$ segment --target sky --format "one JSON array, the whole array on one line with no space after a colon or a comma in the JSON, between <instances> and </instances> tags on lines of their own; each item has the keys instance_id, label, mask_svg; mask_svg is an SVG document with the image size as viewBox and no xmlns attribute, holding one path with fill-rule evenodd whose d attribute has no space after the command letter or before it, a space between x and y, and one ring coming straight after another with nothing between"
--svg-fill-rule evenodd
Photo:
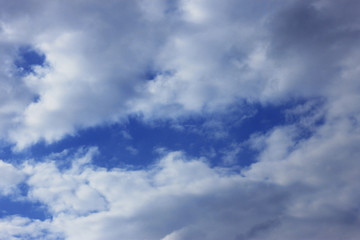
<instances>
[{"instance_id":1,"label":"sky","mask_svg":"<svg viewBox=\"0 0 360 240\"><path fill-rule=\"evenodd\" d=\"M0 239L95 240L220 240L305 240L355 240L360 238L360 2L355 0L287 0L107 0L52 0L0 0Z\"/></svg>"}]
</instances>

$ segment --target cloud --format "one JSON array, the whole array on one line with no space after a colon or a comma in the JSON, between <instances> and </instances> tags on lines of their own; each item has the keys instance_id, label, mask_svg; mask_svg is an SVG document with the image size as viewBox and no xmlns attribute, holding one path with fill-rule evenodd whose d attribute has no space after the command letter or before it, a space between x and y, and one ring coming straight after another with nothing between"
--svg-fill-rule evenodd
<instances>
[{"instance_id":1,"label":"cloud","mask_svg":"<svg viewBox=\"0 0 360 240\"><path fill-rule=\"evenodd\" d=\"M80 152L81 155L72 162L71 170L63 172L59 169L54 161L35 164L28 163L24 165L22 171L28 176L27 183L30 187L28 194L29 199L33 201L39 201L46 204L49 204L49 209L54 215L65 212L68 214L77 214L81 215L93 211L105 210L106 206L106 202L102 196L96 191L86 184L86 176L81 175L82 170L89 162L98 149L95 148L90 148L84 155Z\"/></svg>"},{"instance_id":2,"label":"cloud","mask_svg":"<svg viewBox=\"0 0 360 240\"><path fill-rule=\"evenodd\" d=\"M137 170L121 168L106 169L97 167L90 162L94 154L98 154L96 148L82 149L72 157L72 167L63 168L50 158L44 162L27 162L18 168L21 173L27 176L25 181L28 186L27 201L39 201L50 211L51 219L40 222L35 226L43 226L48 234L62 234L68 239L120 239L217 239L221 238L232 239L303 239L313 235L318 239L355 239L360 233L357 227L359 223L357 206L360 196L357 190L359 181L357 161L359 137L358 128L354 129L351 121L344 119L334 124L324 124L314 135L299 142L294 138L283 138L297 135L291 127L280 127L261 137L263 142L259 155L259 161L244 169L239 173L233 171L232 167L210 167L205 158L195 159L187 156L181 152L164 152L157 162L150 167ZM3 224L14 225L10 217L3 220ZM8 234L26 234L27 228ZM19 217L22 221L29 222L35 221ZM35 235L38 230L28 230ZM278 144L285 139L286 144Z\"/></svg>"},{"instance_id":3,"label":"cloud","mask_svg":"<svg viewBox=\"0 0 360 240\"><path fill-rule=\"evenodd\" d=\"M19 150L42 140L48 143L60 140L68 134L74 134L80 129L111 122L120 122L130 114L138 114L146 119L159 118L177 118L205 112L216 112L240 100L247 102L278 103L293 97L321 97L333 102L358 85L354 77L358 74L354 62L358 59L357 42L358 28L355 23L358 16L351 10L354 1L340 4L327 1L312 1L308 2L290 1L285 4L277 1L267 4L250 1L182 1L155 1L151 4L146 1L114 2L79 1L65 4L60 1L44 3L3 4L1 26L3 39L0 46L7 53L3 57L6 63L1 71L4 109L1 126L3 138L8 137ZM9 75L11 64L17 57L13 49L20 48L25 45L35 49L46 57L46 65L34 67L34 73L24 76ZM342 12L350 13L346 18ZM341 13L334 9L342 9ZM33 101L35 95L38 99Z\"/></svg>"},{"instance_id":4,"label":"cloud","mask_svg":"<svg viewBox=\"0 0 360 240\"><path fill-rule=\"evenodd\" d=\"M241 147L251 146L257 153L256 162L241 169L229 167L211 166L207 159L188 156L183 152L165 151L153 165L136 170L123 168L104 169L92 164L92 158L100 152L95 148L81 149L74 156L67 151L52 155L43 161L25 161L20 166L0 160L1 194L18 194L17 184L22 183L28 186L26 200L40 203L48 209L51 219L40 221L18 216L10 216L0 220L1 238L54 238L59 234L67 239L293 239L359 239L359 165L358 161L360 141L359 61L357 1L274 1L267 3L256 1L183 1L159 1L104 2L86 1L41 3L37 1L9 3L3 1L0 13L2 63L0 70L0 132L2 139L15 143L18 151L42 140L49 144L86 127L122 121L130 115L141 116L144 120L171 119L179 129L188 129L180 121L190 116L206 117L201 130L212 129L221 136L227 136L229 121L211 117L240 102L240 108L254 104L279 105L301 99L283 113L292 120L285 124L281 123L266 132L255 132L244 144L235 142L224 153L224 161L235 162ZM27 46L45 56L45 64L33 66L33 72L21 76L14 61L19 58L19 48ZM65 158L72 166L65 167L60 164ZM237 115L250 115L246 109ZM123 137L130 140L130 136L123 131Z\"/></svg>"},{"instance_id":5,"label":"cloud","mask_svg":"<svg viewBox=\"0 0 360 240\"><path fill-rule=\"evenodd\" d=\"M126 113L125 103L126 99L134 95L134 89L139 81L148 61L147 52L151 52L153 43L145 37L140 36L147 30L138 25L142 22L138 11L132 4L122 3L123 14L121 14L110 4L98 6L93 1L88 8L80 17L74 9L83 8L75 3L71 6L56 3L56 9L51 4L45 5L47 14L54 13L48 26L44 26L45 30L35 28L36 38L31 44L37 46L46 56L48 65L37 69L34 74L27 75L23 80L31 91L37 93L40 97L37 102L30 103L20 118L20 127L9 134L18 143L18 147L21 148L42 139L48 142L61 139L65 134L73 134L78 126L82 127L95 125L105 121L117 120L118 116ZM69 14L68 18L69 22L61 20L65 12ZM34 22L43 21L42 17L48 17L40 15ZM102 9L97 15L93 13L97 7ZM108 17L114 16L115 12L118 17L114 19ZM56 24L58 28L54 29L52 24ZM135 16L128 19L130 13ZM127 20L128 25L121 24ZM120 27L121 31L113 31ZM141 50L140 46L148 46ZM135 40L131 35L137 35ZM131 49L130 45L137 46ZM60 29L58 24L61 19ZM127 64L130 61L132 65Z\"/></svg>"},{"instance_id":6,"label":"cloud","mask_svg":"<svg viewBox=\"0 0 360 240\"><path fill-rule=\"evenodd\" d=\"M49 221L32 220L27 218L25 218L18 216L10 216L12 217L0 218L0 237L3 239L12 239L10 240L19 239L61 239L62 236L61 233L53 233L49 230L53 228L52 227Z\"/></svg>"},{"instance_id":7,"label":"cloud","mask_svg":"<svg viewBox=\"0 0 360 240\"><path fill-rule=\"evenodd\" d=\"M127 146L125 149L131 154L133 155L137 155L139 151L135 148L131 146Z\"/></svg>"},{"instance_id":8,"label":"cloud","mask_svg":"<svg viewBox=\"0 0 360 240\"><path fill-rule=\"evenodd\" d=\"M25 163L22 169L28 176L29 191L28 196L29 200L36 200L46 205L52 214L52 219L48 231L60 230L68 239L77 239L81 238L94 239L106 238L111 239L125 238L130 239L167 239L172 236L182 234L187 235L191 238L202 236L206 239L217 239L222 236L229 237L235 236L240 231L245 230L255 221L263 221L258 219L251 219L240 228L233 220L240 221L254 213L259 215L260 219L265 219L270 216L260 216L260 209L254 208L246 209L252 203L241 200L250 197L254 190L262 189L263 195L252 198L252 202L261 204L269 195L281 202L284 197L280 189L276 190L276 186L264 186L248 183L240 176L227 173L226 169L211 169L204 159L188 159L182 152L167 152L151 169L141 170L135 170L117 169L107 170L90 165L80 168L76 167L81 155L75 157L73 166L69 169L59 170L53 161L41 163ZM269 213L277 210L279 206L274 206L267 209ZM92 156L84 151L85 156Z\"/></svg>"},{"instance_id":9,"label":"cloud","mask_svg":"<svg viewBox=\"0 0 360 240\"><path fill-rule=\"evenodd\" d=\"M0 160L0 175L2 176L0 182L0 193L6 195L13 193L16 189L16 185L20 183L24 180L25 176L23 172L20 171L15 167L12 164L4 162L5 161Z\"/></svg>"}]
</instances>

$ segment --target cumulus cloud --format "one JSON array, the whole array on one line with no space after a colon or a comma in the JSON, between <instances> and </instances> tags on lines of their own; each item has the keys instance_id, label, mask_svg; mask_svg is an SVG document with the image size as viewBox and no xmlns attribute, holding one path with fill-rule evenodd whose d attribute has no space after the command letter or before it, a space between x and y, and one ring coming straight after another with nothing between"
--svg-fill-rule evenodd
<instances>
[{"instance_id":1,"label":"cumulus cloud","mask_svg":"<svg viewBox=\"0 0 360 240\"><path fill-rule=\"evenodd\" d=\"M321 97L338 101L349 89L353 94L351 101L356 98L358 86L356 79L358 69L354 63L358 60L357 42L358 28L356 24L358 16L352 10L357 3L350 1L341 4L328 1L290 1L286 3L276 1L266 4L255 1L171 1L137 1L100 3L95 1L78 1L65 4L61 1L42 3L35 1L15 4L3 3L1 13L2 48L6 54L2 56L6 63L1 69L3 107L0 130L21 149L41 140L50 143L61 139L68 134L75 134L78 129L120 120L131 114L139 114L147 118L175 118L205 111L215 112L241 99L248 102L279 103L290 98ZM34 72L24 76L15 76L10 70L17 53L12 50L25 46L30 46L46 56L46 65L34 67ZM38 101L33 101L35 95Z\"/></svg>"},{"instance_id":2,"label":"cumulus cloud","mask_svg":"<svg viewBox=\"0 0 360 240\"><path fill-rule=\"evenodd\" d=\"M81 238L92 239L120 239L179 239L190 238L217 239L221 237L231 238L248 229L259 221L264 223L274 213L281 211L281 205L271 205L266 209L267 215L261 213L264 209L254 207L248 208L253 203L263 204L270 197L282 202L285 196L281 189L274 186L246 182L240 175L231 174L227 169L213 169L207 164L205 159L190 159L180 152L167 152L152 168L141 170L113 169L108 170L89 165L78 168L79 159L91 157L93 149L75 157L72 167L68 169L60 170L54 161L49 160L43 163L28 162L23 165L22 171L29 176L26 182L29 186L28 200L36 200L47 206L52 215L52 220L41 222L40 226L47 226L46 231L50 234L62 234L68 239L77 239ZM257 190L261 190L263 194L252 198L252 202L247 200ZM12 234L25 236L27 229ZM254 219L244 220L254 214L258 216ZM6 219L9 225L14 225L10 219ZM22 222L31 221L19 217Z\"/></svg>"},{"instance_id":3,"label":"cumulus cloud","mask_svg":"<svg viewBox=\"0 0 360 240\"><path fill-rule=\"evenodd\" d=\"M238 173L231 168L210 167L205 158L195 159L187 156L181 152L165 152L153 166L144 169L134 170L118 168L104 169L91 164L91 159L97 152L96 148L82 149L75 155L69 156L72 160L72 167L62 168L53 160L49 159L44 162L26 162L17 169L27 176L25 182L29 187L26 201L37 201L46 206L52 217L48 220L34 220L18 217L16 221L11 217L2 220L2 224L10 227L5 236L27 236L23 234L40 234L36 229L45 228L41 233L51 236L63 236L67 239L159 239L303 239L311 237L318 239L356 239L360 233L358 227L359 222L358 203L360 196L356 190L359 186L358 163L357 159L359 138L358 129L351 131L351 122L338 122L335 131L331 125L325 126L310 138L297 143L286 138L289 144L279 144L286 135L295 136L288 128L278 128L264 137L259 161ZM25 224L28 228L17 228L19 224Z\"/></svg>"},{"instance_id":4,"label":"cumulus cloud","mask_svg":"<svg viewBox=\"0 0 360 240\"><path fill-rule=\"evenodd\" d=\"M63 5L60 1L41 6L46 9L42 12L35 12L32 21L28 22L26 18L17 20L23 22L20 27L9 20L8 27L14 32L19 34L22 41L40 50L46 57L47 64L34 70L35 72L22 78L29 91L39 95L39 100L35 102L28 102L28 106L17 119L19 127L10 132L10 138L17 142L19 149L42 139L48 142L61 139L65 134L72 134L79 127L91 126L106 121L113 121L127 112L125 105L128 98L134 97L134 90L149 65L149 59L158 44L155 37L162 32L154 28L148 28L146 23L141 16L141 12L136 3L125 2L100 4L96 2L86 3L87 7L84 12L84 2L78 2ZM31 34L32 38L26 41L27 37L23 39L20 33L26 28L30 28L30 24L35 26ZM23 12L32 15L24 7ZM83 12L79 16L78 11Z\"/></svg>"},{"instance_id":5,"label":"cumulus cloud","mask_svg":"<svg viewBox=\"0 0 360 240\"><path fill-rule=\"evenodd\" d=\"M272 105L287 103L300 98L300 103L283 112L290 121L285 125L275 126L267 132L258 132L242 143L235 142L222 152L223 162L230 164L237 162L241 149L250 146L257 154L255 163L242 168L211 166L207 159L188 156L183 152L163 152L155 164L138 170L122 168L104 169L92 163L94 156L101 153L95 148L83 149L73 156L67 151L49 156L43 161L25 161L21 166L0 161L0 191L2 195L18 194L17 187L20 182L27 185L26 201L40 202L52 216L46 221L11 215L0 220L1 238L50 238L62 237L69 239L161 239L168 240L191 239L359 239L359 147L360 140L359 61L359 5L356 1L268 1L213 1L191 0L167 1L81 1L58 1L46 2L33 1L1 2L0 17L0 47L2 64L0 68L0 137L14 143L18 151L40 141L51 143L83 128L121 121L130 115L142 116L144 120L173 119L178 129L188 129L180 121L188 116L199 115L205 118L202 129L215 129L220 138L226 136L229 122L219 118L206 118L238 103ZM35 66L25 74L15 63L24 45L45 56L45 63ZM58 163L65 159L72 163L65 168ZM123 131L123 137L129 141L134 137ZM127 150L137 154L130 142ZM249 115L249 111L239 111L239 115Z\"/></svg>"}]
</instances>

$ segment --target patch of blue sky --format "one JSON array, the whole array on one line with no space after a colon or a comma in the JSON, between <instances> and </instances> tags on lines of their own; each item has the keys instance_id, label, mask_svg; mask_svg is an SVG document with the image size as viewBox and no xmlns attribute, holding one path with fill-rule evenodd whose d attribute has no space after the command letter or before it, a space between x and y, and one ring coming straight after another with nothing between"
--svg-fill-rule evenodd
<instances>
[{"instance_id":1,"label":"patch of blue sky","mask_svg":"<svg viewBox=\"0 0 360 240\"><path fill-rule=\"evenodd\" d=\"M50 214L47 210L45 206L37 202L33 202L22 200L21 199L17 200L12 196L0 196L0 218L3 218L8 216L17 215L24 217L27 217L31 219L36 219L43 220L47 219L52 217L51 216Z\"/></svg>"},{"instance_id":2,"label":"patch of blue sky","mask_svg":"<svg viewBox=\"0 0 360 240\"><path fill-rule=\"evenodd\" d=\"M175 73L174 71L168 70L162 71L164 70L159 70L155 68L152 66L150 66L143 72L143 76L140 77L142 78L149 81L156 79L156 77L160 76L169 77L174 75Z\"/></svg>"},{"instance_id":3,"label":"patch of blue sky","mask_svg":"<svg viewBox=\"0 0 360 240\"><path fill-rule=\"evenodd\" d=\"M4 148L0 156L4 159L18 159L31 158L38 161L43 161L49 154L61 152L65 149L70 150L69 156L79 148L84 147L97 146L101 153L93 157L93 164L104 168L125 167L132 167L139 168L146 167L154 163L159 157L158 149L165 149L171 151L183 151L190 156L196 158L205 156L212 166L227 165L224 161L227 153L232 152L234 160L230 161L232 166L237 165L241 167L249 165L255 161L257 152L245 143L253 133L265 133L274 127L295 123L300 117L295 114L290 118L286 111L307 102L303 100L295 100L281 105L242 104L232 107L230 111L226 110L221 114L203 115L193 116L175 123L169 120L155 121L149 124L138 117L129 117L128 122L90 128L81 130L75 136L69 136L58 142L51 144L39 143L20 153L12 153L10 148ZM64 158L58 163L65 168L69 167L71 163ZM310 137L311 132L305 133L298 139Z\"/></svg>"},{"instance_id":4,"label":"patch of blue sky","mask_svg":"<svg viewBox=\"0 0 360 240\"><path fill-rule=\"evenodd\" d=\"M8 216L18 215L26 218L44 220L52 217L45 206L38 202L29 201L25 200L28 193L29 187L26 183L20 183L17 188L19 192L16 193L16 196L10 195L0 195L0 219Z\"/></svg>"},{"instance_id":5,"label":"patch of blue sky","mask_svg":"<svg viewBox=\"0 0 360 240\"><path fill-rule=\"evenodd\" d=\"M297 121L297 116L293 115L289 118L285 111L306 102L298 99L289 101L281 105L267 105L243 103L232 106L221 113L190 116L175 123L170 121L163 120L149 124L137 117L130 117L126 123L122 123L91 128L79 131L75 136L69 136L58 142L49 145L41 142L20 153L12 153L10 145L2 148L0 155L5 161L10 159L13 163L25 158L32 158L39 161L44 159L50 154L68 149L75 151L80 147L97 146L101 153L93 158L94 164L108 168L124 166L146 167L159 157L156 150L162 148L172 151L181 150L194 157L206 156L210 161L211 165L220 165L224 163L222 160L229 151L235 153L232 163L241 166L248 166L255 160L256 152L243 143L254 133L264 133L274 127L292 123ZM18 57L14 63L21 75L33 72L33 66L45 64L46 56L29 46L25 46L18 49ZM170 71L162 72L150 67L144 72L144 79L152 80L159 76L168 76L174 73ZM312 133L304 129L301 138L309 137ZM63 167L69 167L70 162L64 160L60 162ZM40 97L34 96L34 102L38 101ZM233 148L238 145L238 150Z\"/></svg>"},{"instance_id":6,"label":"patch of blue sky","mask_svg":"<svg viewBox=\"0 0 360 240\"><path fill-rule=\"evenodd\" d=\"M33 72L33 67L39 65L39 66L43 66L44 65L46 60L46 56L43 54L39 52L30 46L23 46L18 49L18 55L14 62L14 64L16 67L20 75L26 75Z\"/></svg>"}]
</instances>

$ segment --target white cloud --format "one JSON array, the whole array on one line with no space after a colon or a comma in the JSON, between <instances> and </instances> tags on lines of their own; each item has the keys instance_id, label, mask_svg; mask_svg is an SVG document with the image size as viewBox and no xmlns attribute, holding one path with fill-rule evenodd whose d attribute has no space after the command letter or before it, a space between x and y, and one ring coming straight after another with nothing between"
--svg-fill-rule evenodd
<instances>
[{"instance_id":1,"label":"white cloud","mask_svg":"<svg viewBox=\"0 0 360 240\"><path fill-rule=\"evenodd\" d=\"M217 239L221 237L231 237L236 235L238 231L245 230L256 220L250 220L240 228L237 224L232 224L231 219L240 220L252 213L258 213L257 209L246 209L247 202L242 202L241 198L247 198L256 186L249 185L238 175L228 175L227 169L212 169L201 159L188 160L181 152L171 152L160 159L158 163L148 170L131 170L119 169L107 170L90 166L83 168L80 172L71 168L62 172L56 167L54 162L28 164L24 166L24 170L29 176L28 183L30 187L29 194L29 199L36 199L48 206L53 215L52 225L54 229L62 229L68 239L77 239L81 238L92 239L120 239L157 239L168 238L178 232L193 237L200 234L206 239ZM93 195L88 198L82 198L80 193L82 188L91 189ZM107 203L107 208L102 208L104 203L97 201L99 194ZM280 194L263 189L264 196ZM263 197L256 197L254 201L260 203L264 201ZM244 193L243 186L247 189Z\"/></svg>"},{"instance_id":2,"label":"white cloud","mask_svg":"<svg viewBox=\"0 0 360 240\"><path fill-rule=\"evenodd\" d=\"M36 102L24 102L29 106L16 117L18 127L10 132L10 137L16 142L19 149L43 139L47 142L52 142L60 139L66 134L73 134L78 127L92 126L107 121L114 121L128 112L126 101L136 95L134 91L148 67L149 61L159 43L155 42L157 35L161 33L159 28L147 28L145 20L141 18L141 11L137 8L137 4L129 2L100 4L96 2L86 2L87 8L83 8L84 3L80 2L64 4L60 2L41 3L44 11L34 13L32 20L28 22L19 17L22 22L20 26L12 22L19 18L11 19L6 22L14 34L19 32L19 37L23 42L15 44L15 47L27 44L35 47L46 55L47 64L41 68L37 68L35 73L22 78L29 91L38 94L41 98ZM30 28L33 26L30 38L20 35L24 28ZM21 7L19 11L27 11Z\"/></svg>"},{"instance_id":3,"label":"white cloud","mask_svg":"<svg viewBox=\"0 0 360 240\"><path fill-rule=\"evenodd\" d=\"M231 168L210 167L205 158L194 159L180 152L168 152L152 166L139 170L98 168L90 162L97 149L83 150L73 157L71 168L63 169L56 164L67 152L55 155L43 162L28 161L20 167L0 161L1 182L0 187L3 194L16 194L16 185L24 181L29 187L27 199L44 204L52 215L52 220L42 221L13 216L0 220L0 236L7 239L30 236L40 238L47 234L62 232L69 239L312 239L359 239L359 165L358 161L360 137L358 43L359 27L356 1L298 1L265 3L257 1L194 1L184 0L173 3L156 1L151 3L144 1L99 2L95 1L54 2L1 2L3 7L0 11L1 33L0 49L4 52L0 58L4 63L0 68L0 133L3 139L9 139L22 149L41 140L49 143L61 139L67 134L75 134L78 129L111 122L119 122L130 114L141 114L145 119L168 118L178 119L193 113L197 114L219 112L238 101L277 104L301 97L307 103L285 113L296 116L293 124L275 127L268 132L254 134L248 141L259 153L257 162L237 173ZM35 68L35 73L25 76L17 75L13 61L17 56L16 48L27 44L46 55L47 64ZM219 133L226 132L217 120L206 119L204 127L213 128ZM228 154L230 160L236 158L239 144ZM146 78L146 74L155 74L153 81ZM35 95L40 95L39 101L32 101Z\"/></svg>"},{"instance_id":4,"label":"white cloud","mask_svg":"<svg viewBox=\"0 0 360 240\"><path fill-rule=\"evenodd\" d=\"M61 233L56 233L55 229L52 229L53 228L50 221L46 221L34 220L17 216L13 216L0 219L0 238L3 239L15 240L16 239L58 239L62 237ZM50 231L51 229L54 231Z\"/></svg>"},{"instance_id":5,"label":"white cloud","mask_svg":"<svg viewBox=\"0 0 360 240\"><path fill-rule=\"evenodd\" d=\"M193 159L180 152L163 152L163 156L152 166L141 170L122 169L116 168L108 170L91 165L91 159L97 149L82 150L73 157L71 168L60 169L52 159L41 163L27 162L18 170L28 176L26 182L29 186L28 200L38 201L48 207L53 219L41 222L36 226L43 226L51 234L63 234L68 239L207 239L305 239L312 235L319 239L356 239L360 234L358 229L359 219L357 207L360 197L358 193L359 181L357 156L359 152L357 147L360 141L358 127L354 129L351 121L344 119L325 124L312 136L299 142L295 138L287 139L285 144L280 144L286 135L297 135L289 128L278 128L263 137L263 143L259 161L237 173L231 168L210 167L205 159ZM11 230L9 234L25 234L26 229L16 233ZM5 219L3 224L14 225L10 219Z\"/></svg>"},{"instance_id":6,"label":"white cloud","mask_svg":"<svg viewBox=\"0 0 360 240\"><path fill-rule=\"evenodd\" d=\"M41 163L35 165L29 163L24 165L23 172L28 175L27 183L31 186L28 194L30 199L34 201L38 201L49 205L49 210L55 215L63 213L72 214L77 214L81 215L89 212L102 210L106 209L106 201L101 194L87 184L86 173L82 172L82 170L91 159L97 149L90 149L84 156L80 156L72 163L72 167L69 171L62 172L59 170L54 161Z\"/></svg>"},{"instance_id":7,"label":"white cloud","mask_svg":"<svg viewBox=\"0 0 360 240\"><path fill-rule=\"evenodd\" d=\"M241 99L251 102L278 103L293 97L309 97L338 98L357 85L356 77L358 73L355 63L358 59L357 42L353 40L357 33L356 16L351 10L351 4L342 4L325 1L306 2L292 1L285 3L276 1L266 4L255 1L205 1L184 0L175 2L161 1L143 1L113 2L81 1L66 3L62 1L21 3L13 4L3 3L1 26L2 41L0 46L6 53L3 57L6 63L1 70L2 96L0 131L4 139L8 134L19 150L41 140L50 143L61 139L68 134L75 134L78 129L111 122L118 122L129 114L139 114L147 118L177 118L191 113L216 112ZM46 55L47 65L36 68L35 74L24 77L10 76L8 70L17 53L10 51L24 45L29 45ZM156 75L152 81L146 81L146 75L149 71ZM347 18L333 9L341 8L343 12L348 12ZM33 95L40 95L39 101L32 102Z\"/></svg>"},{"instance_id":8,"label":"white cloud","mask_svg":"<svg viewBox=\"0 0 360 240\"><path fill-rule=\"evenodd\" d=\"M0 160L0 176L1 174L0 183L0 194L5 194L5 195L13 193L16 189L16 185L20 183L24 180L25 176L24 174L15 167L9 163L3 162L5 161Z\"/></svg>"}]
</instances>

